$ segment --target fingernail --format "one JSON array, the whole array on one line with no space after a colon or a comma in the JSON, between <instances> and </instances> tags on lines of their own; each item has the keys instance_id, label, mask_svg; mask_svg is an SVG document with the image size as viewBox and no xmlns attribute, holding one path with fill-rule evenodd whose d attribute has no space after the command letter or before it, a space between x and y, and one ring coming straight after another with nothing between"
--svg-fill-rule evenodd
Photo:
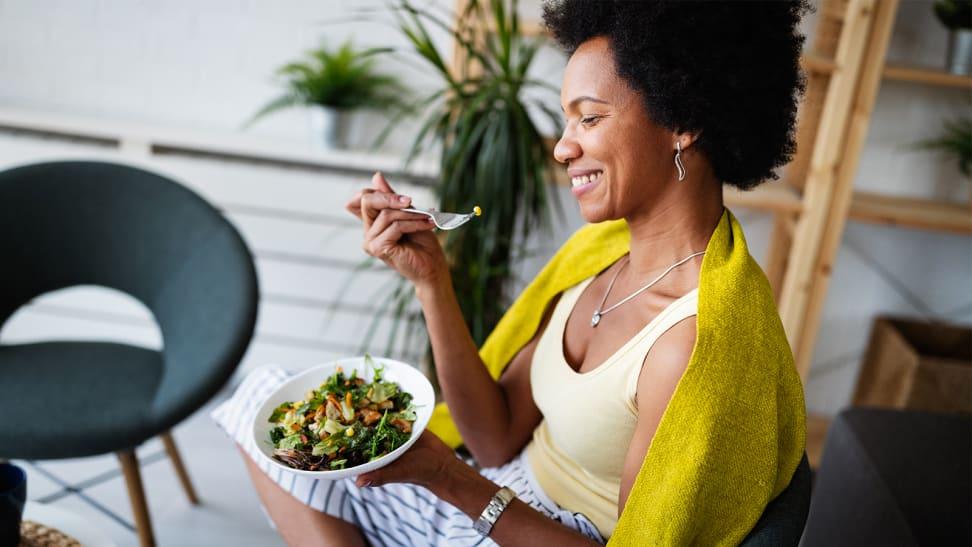
<instances>
[{"instance_id":1,"label":"fingernail","mask_svg":"<svg viewBox=\"0 0 972 547\"><path fill-rule=\"evenodd\" d=\"M411 199L409 196L401 195L398 198L401 203L406 203Z\"/></svg>"},{"instance_id":2,"label":"fingernail","mask_svg":"<svg viewBox=\"0 0 972 547\"><path fill-rule=\"evenodd\" d=\"M359 481L359 486L362 487L370 487L372 484L373 483L369 480L363 480Z\"/></svg>"}]
</instances>

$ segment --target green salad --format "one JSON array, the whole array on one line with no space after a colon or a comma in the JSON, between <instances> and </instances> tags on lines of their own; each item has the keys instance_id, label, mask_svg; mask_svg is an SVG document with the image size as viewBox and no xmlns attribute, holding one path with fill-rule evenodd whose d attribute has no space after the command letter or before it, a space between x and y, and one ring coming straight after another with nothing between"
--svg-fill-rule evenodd
<instances>
[{"instance_id":1,"label":"green salad","mask_svg":"<svg viewBox=\"0 0 972 547\"><path fill-rule=\"evenodd\" d=\"M304 400L284 403L275 408L267 421L277 426L271 429L269 435L274 458L293 468L312 471L342 469L362 464L384 456L402 445L409 439L416 416L412 402L412 395L401 390L397 383L382 380L383 368L375 366L373 360L367 354L364 362L374 370L372 382L368 382L357 376L357 370L346 376L341 367L316 389L307 392Z\"/></svg>"}]
</instances>

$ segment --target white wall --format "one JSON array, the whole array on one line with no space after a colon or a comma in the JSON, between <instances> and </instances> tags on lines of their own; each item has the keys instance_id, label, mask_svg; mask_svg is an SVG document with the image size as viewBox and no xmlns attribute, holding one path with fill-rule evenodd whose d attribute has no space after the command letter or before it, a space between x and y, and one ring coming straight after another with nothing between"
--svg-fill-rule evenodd
<instances>
[{"instance_id":1,"label":"white wall","mask_svg":"<svg viewBox=\"0 0 972 547\"><path fill-rule=\"evenodd\" d=\"M264 103L280 94L274 70L324 41L332 48L352 37L357 47L384 45L403 48L407 42L380 23L343 24L339 22L366 8L382 5L375 0L295 0L284 3L255 0L169 1L136 0L3 0L0 4L0 72L4 77L0 92L0 104L206 130L236 131ZM304 146L308 129L304 114L298 110L276 114L255 125L248 133ZM412 86L419 87L435 81L430 71L410 70L400 75ZM378 64L386 71L403 67L386 58ZM359 141L378 132L357 128ZM376 124L381 118L364 114L365 126ZM408 141L400 132L396 143L400 148ZM443 33L434 35L445 44Z\"/></svg>"},{"instance_id":2,"label":"white wall","mask_svg":"<svg viewBox=\"0 0 972 547\"><path fill-rule=\"evenodd\" d=\"M405 44L392 30L371 23L328 24L358 6L381 3L331 0L274 2L256 0L162 1L134 0L0 0L0 106L233 135L257 107L277 93L271 73L325 36L333 44L353 35L358 45ZM360 331L361 313L339 321L327 321L320 300L329 300L348 271L334 262L358 260L355 227L340 219L340 202L370 174L287 169L222 160L173 156L149 161L152 167L172 174L224 208L256 251L264 296L257 339L244 365L273 360L302 366L349 351L348 344ZM972 253L968 237L852 223L848 224L824 312L814 364L806 389L810 410L831 414L848 402L874 314L891 312L972 323ZM942 120L969 113L969 92L886 81L880 92L856 184L859 188L896 194L968 200L969 185L953 165L932 154L903 151L902 145L938 133ZM0 340L7 342L74 332L80 336L109 335L158 345L150 319L126 302L112 304L122 319L71 311L91 305L90 292L38 302L5 327ZM944 57L945 35L931 15L930 2L906 2L902 5L891 46L891 58L913 64L938 65ZM0 167L41 158L112 154L89 145L0 133ZM266 118L246 134L297 149L308 148L304 113L295 111ZM764 257L770 221L762 212L738 211L758 260ZM352 144L360 146L381 127L380 115L359 115L352 130ZM559 85L564 58L549 49L541 57L536 73ZM434 83L434 76L401 64L384 63L385 69L398 71L419 89ZM560 190L570 218L550 240L558 243L581 222L569 194ZM389 142L388 151L401 150L409 144L414 126L404 125ZM522 12L537 17L539 1L523 2ZM524 266L527 277L539 267L539 258ZM445 53L452 51L443 35L436 36ZM809 17L803 27L811 33L816 17Z\"/></svg>"}]
</instances>

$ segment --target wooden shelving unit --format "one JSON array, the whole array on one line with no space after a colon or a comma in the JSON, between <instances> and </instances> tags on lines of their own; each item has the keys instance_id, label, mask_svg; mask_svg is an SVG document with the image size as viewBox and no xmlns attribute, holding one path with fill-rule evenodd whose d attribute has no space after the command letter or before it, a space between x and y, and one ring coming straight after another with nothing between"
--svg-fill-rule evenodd
<instances>
[{"instance_id":1,"label":"wooden shelving unit","mask_svg":"<svg viewBox=\"0 0 972 547\"><path fill-rule=\"evenodd\" d=\"M775 272L774 286L778 289L782 317L796 355L798 368L805 379L809 369L823 302L846 220L972 234L972 211L967 203L951 203L854 191L853 185L877 94L882 81L893 80L919 84L972 90L972 77L949 74L941 70L885 64L887 48L899 4L898 0L824 0L826 13L845 13L839 22L823 20L817 34L816 53L804 56L803 63L825 106L831 107L829 112L815 118L812 109L801 107L801 125L815 125L820 129L811 140L797 142L803 156L811 155L810 163L820 159L828 144L836 149L828 161L817 161L817 169L805 169L787 181L801 193L802 211L784 222L797 225L795 230L784 230L773 236L779 243L771 252L770 263L783 264Z\"/></svg>"},{"instance_id":2,"label":"wooden shelving unit","mask_svg":"<svg viewBox=\"0 0 972 547\"><path fill-rule=\"evenodd\" d=\"M777 291L781 314L801 374L806 380L810 367L824 302L845 225L847 220L972 235L972 210L969 203L956 203L855 191L853 186L878 92L883 81L898 81L912 84L972 90L972 77L950 74L935 68L903 66L885 63L888 46L900 0L823 0L813 53L804 55L801 61L808 74L808 93L801 110L797 157L787 169L787 184L799 193L800 210L783 211L761 206L759 200L750 200L758 208L774 211L775 225L770 252L768 274ZM808 453L813 466L818 463L829 424L828 417L808 415Z\"/></svg>"}]
</instances>

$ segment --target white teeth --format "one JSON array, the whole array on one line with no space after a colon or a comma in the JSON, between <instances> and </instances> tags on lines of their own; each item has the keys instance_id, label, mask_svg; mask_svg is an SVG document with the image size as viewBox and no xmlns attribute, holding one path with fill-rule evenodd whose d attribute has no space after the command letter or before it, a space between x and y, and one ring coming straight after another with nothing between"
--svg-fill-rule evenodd
<instances>
[{"instance_id":1,"label":"white teeth","mask_svg":"<svg viewBox=\"0 0 972 547\"><path fill-rule=\"evenodd\" d=\"M598 171L592 174L572 178L571 181L572 186L577 186L597 181L603 173L602 171Z\"/></svg>"}]
</instances>

